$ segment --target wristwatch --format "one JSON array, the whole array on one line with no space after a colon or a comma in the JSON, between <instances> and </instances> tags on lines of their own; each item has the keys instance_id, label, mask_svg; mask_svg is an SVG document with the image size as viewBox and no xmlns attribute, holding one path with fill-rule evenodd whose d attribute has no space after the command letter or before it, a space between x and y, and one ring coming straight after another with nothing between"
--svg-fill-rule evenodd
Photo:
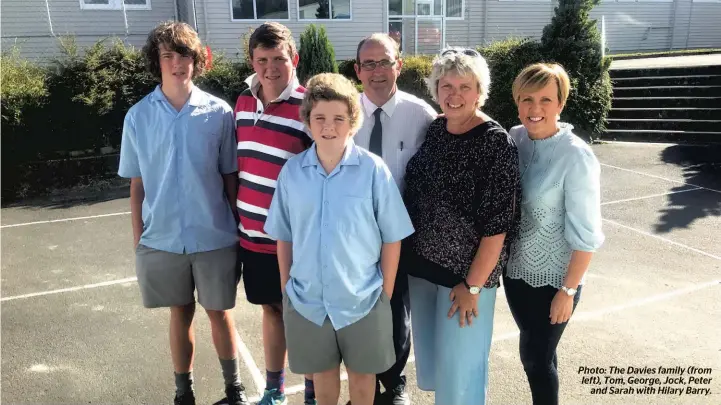
<instances>
[{"instance_id":1,"label":"wristwatch","mask_svg":"<svg viewBox=\"0 0 721 405\"><path fill-rule=\"evenodd\" d=\"M576 294L577 290L578 289L570 288L569 288L565 286L561 286L561 290L565 292L568 296L573 296Z\"/></svg>"},{"instance_id":2,"label":"wristwatch","mask_svg":"<svg viewBox=\"0 0 721 405\"><path fill-rule=\"evenodd\" d=\"M470 294L475 295L476 295L480 294L481 290L481 287L477 286L474 285L474 286L468 284L468 282L464 279L463 281L466 288L469 290Z\"/></svg>"}]
</instances>

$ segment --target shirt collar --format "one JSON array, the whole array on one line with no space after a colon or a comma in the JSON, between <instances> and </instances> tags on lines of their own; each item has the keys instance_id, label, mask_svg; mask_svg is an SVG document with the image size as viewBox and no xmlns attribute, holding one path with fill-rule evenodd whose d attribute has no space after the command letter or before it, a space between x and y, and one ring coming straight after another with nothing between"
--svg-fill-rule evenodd
<instances>
[{"instance_id":1,"label":"shirt collar","mask_svg":"<svg viewBox=\"0 0 721 405\"><path fill-rule=\"evenodd\" d=\"M390 118L393 114L398 104L399 94L399 90L396 90L394 94L384 105L380 107ZM367 117L371 118L378 107L374 103L369 100L364 92L361 96L362 101L365 111Z\"/></svg>"},{"instance_id":2,"label":"shirt collar","mask_svg":"<svg viewBox=\"0 0 721 405\"><path fill-rule=\"evenodd\" d=\"M299 87L300 87L300 84L294 71L293 77L290 83L276 99L270 102L287 101L290 97L293 91ZM259 99L258 95L258 91L261 85L260 81L257 77L257 73L254 73L246 79L245 82L250 89L253 96L257 99Z\"/></svg>"},{"instance_id":3,"label":"shirt collar","mask_svg":"<svg viewBox=\"0 0 721 405\"><path fill-rule=\"evenodd\" d=\"M191 106L196 107L204 105L207 103L207 98L204 92L195 86L193 86L190 96L188 100L187 104ZM169 101L161 89L161 85L157 85L155 89L151 94L152 101L165 101L169 103Z\"/></svg>"},{"instance_id":4,"label":"shirt collar","mask_svg":"<svg viewBox=\"0 0 721 405\"><path fill-rule=\"evenodd\" d=\"M358 147L357 148L352 138L347 145L340 163L339 166L354 165L359 165L360 163ZM302 162L302 167L315 166L319 167L321 165L318 159L317 154L316 143L314 142L305 155Z\"/></svg>"}]
</instances>

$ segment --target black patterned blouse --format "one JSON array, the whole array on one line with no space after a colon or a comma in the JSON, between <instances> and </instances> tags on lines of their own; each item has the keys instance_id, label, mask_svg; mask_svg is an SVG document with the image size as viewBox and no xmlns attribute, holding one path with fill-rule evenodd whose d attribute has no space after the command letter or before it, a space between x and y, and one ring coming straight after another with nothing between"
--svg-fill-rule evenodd
<instances>
[{"instance_id":1,"label":"black patterned blouse","mask_svg":"<svg viewBox=\"0 0 721 405\"><path fill-rule=\"evenodd\" d=\"M450 288L465 280L482 238L503 233L507 234L498 264L485 283L484 288L498 287L500 277L508 259L508 247L518 228L521 211L514 206L521 200L517 149L512 139L498 123L491 121L480 124L464 134L455 135L446 131L446 118L438 118L429 127L425 141L419 150L409 162L406 171L404 200L416 231L404 241L402 250L401 271Z\"/></svg>"}]
</instances>

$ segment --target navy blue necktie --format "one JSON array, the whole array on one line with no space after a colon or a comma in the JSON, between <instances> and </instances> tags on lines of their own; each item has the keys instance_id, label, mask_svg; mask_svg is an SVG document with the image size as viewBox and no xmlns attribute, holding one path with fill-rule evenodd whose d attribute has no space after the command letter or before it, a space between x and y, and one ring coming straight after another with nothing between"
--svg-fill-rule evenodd
<instances>
[{"instance_id":1,"label":"navy blue necktie","mask_svg":"<svg viewBox=\"0 0 721 405\"><path fill-rule=\"evenodd\" d=\"M383 112L382 108L377 108L374 113L375 119L375 123L372 129L371 136L370 134L369 151L375 154L382 157L382 134L381 113Z\"/></svg>"}]
</instances>

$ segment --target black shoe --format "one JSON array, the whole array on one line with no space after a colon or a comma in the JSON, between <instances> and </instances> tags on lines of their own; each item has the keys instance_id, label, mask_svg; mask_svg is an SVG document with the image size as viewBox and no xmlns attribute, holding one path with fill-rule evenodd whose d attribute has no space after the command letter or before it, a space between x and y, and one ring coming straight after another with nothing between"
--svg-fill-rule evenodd
<instances>
[{"instance_id":1,"label":"black shoe","mask_svg":"<svg viewBox=\"0 0 721 405\"><path fill-rule=\"evenodd\" d=\"M176 394L176 395L174 399L174 405L195 405L196 403L195 396L193 391L189 391L181 395Z\"/></svg>"},{"instance_id":2,"label":"black shoe","mask_svg":"<svg viewBox=\"0 0 721 405\"><path fill-rule=\"evenodd\" d=\"M226 386L225 391L227 400L227 404L232 405L249 405L249 402L244 387L241 383L240 385L230 385Z\"/></svg>"},{"instance_id":3,"label":"black shoe","mask_svg":"<svg viewBox=\"0 0 721 405\"><path fill-rule=\"evenodd\" d=\"M410 400L408 395L405 391L405 384L401 384L393 389L384 393L387 399L384 404L391 405L411 405Z\"/></svg>"}]
</instances>

